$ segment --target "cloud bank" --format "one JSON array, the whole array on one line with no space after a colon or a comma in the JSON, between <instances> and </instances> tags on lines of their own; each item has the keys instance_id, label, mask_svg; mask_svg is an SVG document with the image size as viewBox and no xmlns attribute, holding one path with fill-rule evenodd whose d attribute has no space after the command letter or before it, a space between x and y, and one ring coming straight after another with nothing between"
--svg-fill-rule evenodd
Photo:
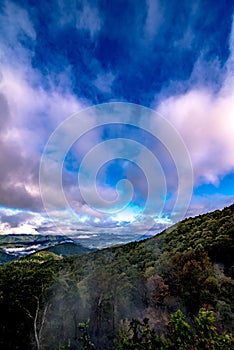
<instances>
[{"instance_id":1,"label":"cloud bank","mask_svg":"<svg viewBox=\"0 0 234 350\"><path fill-rule=\"evenodd\" d=\"M193 215L230 204L234 198L234 47L234 5L227 1L219 2L181 1L179 12L177 2L151 1L126 1L123 8L118 4L102 6L100 1L54 1L47 3L38 0L36 7L27 0L23 5L16 1L6 1L2 3L0 15L0 199L1 233L26 232L56 232L57 228L45 215L38 184L39 166L43 150L52 132L69 116L89 106L104 102L123 101L138 103L160 112L180 133L189 152L194 170L194 195L187 215ZM134 230L143 233L146 217L134 222L138 209L143 207L147 193L147 186L144 175L137 167L125 161L118 161L107 164L100 170L97 185L101 196L108 199L115 198L117 181L128 178L134 186L133 204L126 217L116 217L98 213L88 206L77 187L77 175L82 157L98 143L115 137L132 138L147 147L156 154L167 176L168 193L164 218L155 218L151 215L150 220L155 220L155 232L168 224L171 205L177 182L175 166L163 146L143 132L123 127L118 129L104 128L94 130L73 145L64 162L63 185L69 204L78 212L78 220L61 225L61 230L68 234L78 234L86 240L92 236L97 245L99 240L109 243L132 239ZM57 197L51 188L51 196ZM64 218L61 212L61 223Z\"/></svg>"}]
</instances>

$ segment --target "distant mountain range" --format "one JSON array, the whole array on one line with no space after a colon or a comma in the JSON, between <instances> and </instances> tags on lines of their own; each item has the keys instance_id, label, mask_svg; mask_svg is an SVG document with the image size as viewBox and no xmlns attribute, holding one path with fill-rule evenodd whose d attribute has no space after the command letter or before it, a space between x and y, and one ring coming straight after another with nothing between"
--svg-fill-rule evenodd
<instances>
[{"instance_id":1,"label":"distant mountain range","mask_svg":"<svg viewBox=\"0 0 234 350\"><path fill-rule=\"evenodd\" d=\"M97 250L94 248L89 248L85 247L81 244L72 239L62 235L45 235L37 234L39 235L25 234L10 234L8 235L0 235L0 264L12 261L24 256L26 256L43 250L44 251L52 252L62 257L66 257L84 254ZM144 235L136 240L139 241L154 237L152 235Z\"/></svg>"},{"instance_id":2,"label":"distant mountain range","mask_svg":"<svg viewBox=\"0 0 234 350\"><path fill-rule=\"evenodd\" d=\"M233 349L234 339L227 343L231 338L224 333L222 345L214 345L213 333L207 333L207 325L214 324L220 334L226 332L234 333L234 204L226 208L192 218L188 218L151 238L120 245L98 250L92 252L64 236L36 236L22 235L0 236L0 247L5 256L15 259L18 254L26 256L0 266L0 347L5 350L23 349L32 350L36 348L36 340L40 340L40 349L82 349L76 340L81 336L79 324L85 329L85 322L89 320L89 335L97 350L158 349L219 349L228 350ZM170 318L177 310L181 310L190 325L201 309L214 313L210 319L202 319L201 332L208 335L210 343L195 347L190 344L184 347L180 339L176 346L170 344ZM152 346L146 342L142 347L126 346L126 335L129 331L130 342L134 331L130 323L133 318L142 325L142 332L134 334L144 337L148 331L144 319L148 321L155 334L169 340L166 347ZM190 340L183 317L176 321L182 328L183 339ZM122 347L117 346L121 333L123 338ZM28 254L34 250L40 250L33 254Z\"/></svg>"},{"instance_id":3,"label":"distant mountain range","mask_svg":"<svg viewBox=\"0 0 234 350\"><path fill-rule=\"evenodd\" d=\"M40 235L18 234L13 234L9 235L0 235L0 263L4 263L12 261L24 256L43 250L54 253L62 257L66 257L75 255L84 254L94 251L94 249L90 249L83 246L77 243L71 239L65 236L59 235Z\"/></svg>"}]
</instances>

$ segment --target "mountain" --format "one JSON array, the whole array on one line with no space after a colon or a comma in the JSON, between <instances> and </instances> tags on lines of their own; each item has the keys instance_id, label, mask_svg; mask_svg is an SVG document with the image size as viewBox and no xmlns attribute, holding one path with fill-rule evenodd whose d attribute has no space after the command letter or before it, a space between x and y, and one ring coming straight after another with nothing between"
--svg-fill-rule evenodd
<instances>
[{"instance_id":1,"label":"mountain","mask_svg":"<svg viewBox=\"0 0 234 350\"><path fill-rule=\"evenodd\" d=\"M42 350L57 349L81 349L77 343L79 334L78 323L90 319L89 334L97 349L131 349L117 346L116 340L119 334L127 334L132 317L142 322L145 317L157 336L166 337L170 316L177 310L182 310L188 324L192 324L201 307L214 312L215 326L219 333L234 331L234 242L233 238L234 228L234 204L232 206L193 218L189 218L149 239L120 246L112 247L82 255L61 259L58 255L48 251L41 251L4 265L0 266L0 307L2 311L0 315L0 347L6 349L35 349L35 334ZM222 347L206 347L197 347L196 349L219 349ZM221 349L233 348L226 342ZM168 350L176 347L167 347Z\"/></svg>"},{"instance_id":2,"label":"mountain","mask_svg":"<svg viewBox=\"0 0 234 350\"><path fill-rule=\"evenodd\" d=\"M0 264L1 264L12 261L13 260L17 258L17 257L14 256L6 253L5 254L4 250L0 249Z\"/></svg>"},{"instance_id":3,"label":"mountain","mask_svg":"<svg viewBox=\"0 0 234 350\"><path fill-rule=\"evenodd\" d=\"M68 257L77 255L86 254L91 252L95 250L95 249L86 248L80 244L79 244L72 242L63 242L65 243L60 243L56 245L49 247L43 250L47 252L52 252L62 257Z\"/></svg>"},{"instance_id":4,"label":"mountain","mask_svg":"<svg viewBox=\"0 0 234 350\"><path fill-rule=\"evenodd\" d=\"M42 235L14 234L8 235L0 235L0 264L3 263L15 260L19 258L36 252L42 250L46 250L54 252L64 257L80 254L84 254L92 251L95 249L90 249L82 246L82 245L75 242L71 239L65 236L59 235Z\"/></svg>"}]
</instances>

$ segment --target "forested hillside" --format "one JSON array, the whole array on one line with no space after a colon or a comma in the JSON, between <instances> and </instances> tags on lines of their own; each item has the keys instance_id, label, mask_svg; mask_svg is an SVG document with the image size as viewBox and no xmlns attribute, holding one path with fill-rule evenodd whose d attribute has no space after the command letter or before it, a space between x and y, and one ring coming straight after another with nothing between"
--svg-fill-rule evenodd
<instances>
[{"instance_id":1,"label":"forested hillside","mask_svg":"<svg viewBox=\"0 0 234 350\"><path fill-rule=\"evenodd\" d=\"M96 249L90 249L83 246L77 242L75 242L70 238L60 235L48 235L40 234L36 235L28 234L10 234L8 235L0 234L0 264L12 261L24 256L43 250L54 252L58 255L65 257L75 255L84 254L92 251Z\"/></svg>"},{"instance_id":2,"label":"forested hillside","mask_svg":"<svg viewBox=\"0 0 234 350\"><path fill-rule=\"evenodd\" d=\"M0 306L1 310L0 345L2 349L42 349L46 350L59 349L82 349L82 345L76 340L80 337L79 323L90 319L88 332L97 349L135 349L139 347L124 347L119 339L127 335L132 318L144 325L144 318L148 319L147 324L157 337L165 338L168 331L168 325L171 315L180 309L186 315L186 322L194 329L194 317L198 315L199 309L213 311L215 328L218 333L234 331L233 309L234 305L234 245L233 241L234 225L234 205L227 208L193 218L186 219L174 227L150 239L121 246L109 248L79 256L63 259L51 252L41 252L1 266L0 275ZM200 349L217 349L214 347L200 347ZM157 347L140 347L144 349L152 349Z\"/></svg>"}]
</instances>

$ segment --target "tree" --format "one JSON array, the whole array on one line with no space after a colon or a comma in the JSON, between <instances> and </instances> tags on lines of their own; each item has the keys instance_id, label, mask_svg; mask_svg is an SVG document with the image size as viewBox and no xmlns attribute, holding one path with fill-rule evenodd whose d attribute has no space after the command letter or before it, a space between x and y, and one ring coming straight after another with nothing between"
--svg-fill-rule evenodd
<instances>
[{"instance_id":1,"label":"tree","mask_svg":"<svg viewBox=\"0 0 234 350\"><path fill-rule=\"evenodd\" d=\"M147 284L147 288L149 295L149 299L151 303L154 306L162 305L164 301L165 297L169 295L169 289L168 285L165 284L163 278L156 273L148 279Z\"/></svg>"},{"instance_id":2,"label":"tree","mask_svg":"<svg viewBox=\"0 0 234 350\"><path fill-rule=\"evenodd\" d=\"M141 323L139 320L133 319L130 323L129 328L126 333L122 332L122 333L117 340L115 350L125 350L129 349L136 350L164 350L164 345L163 340L157 337L155 331L150 328L149 321L146 317Z\"/></svg>"},{"instance_id":3,"label":"tree","mask_svg":"<svg viewBox=\"0 0 234 350\"><path fill-rule=\"evenodd\" d=\"M39 350L40 350L40 342L43 328L45 321L46 316L49 305L49 303L45 303L43 311L40 311L41 307L40 302L40 298L37 296L33 295L33 299L34 297L36 301L36 305L35 312L33 315L28 309L24 308L26 312L26 313L33 321L34 336L36 344L36 349Z\"/></svg>"},{"instance_id":4,"label":"tree","mask_svg":"<svg viewBox=\"0 0 234 350\"><path fill-rule=\"evenodd\" d=\"M89 321L88 319L88 321L80 323L79 323L78 327L82 334L78 339L78 341L82 343L82 349L85 350L95 350L96 348L91 339L88 333Z\"/></svg>"},{"instance_id":5,"label":"tree","mask_svg":"<svg viewBox=\"0 0 234 350\"><path fill-rule=\"evenodd\" d=\"M198 316L194 322L196 333L196 345L197 349L206 350L229 350L234 348L234 338L233 334L226 332L219 334L214 324L215 320L213 311L209 311L202 308L199 311Z\"/></svg>"},{"instance_id":6,"label":"tree","mask_svg":"<svg viewBox=\"0 0 234 350\"><path fill-rule=\"evenodd\" d=\"M116 344L115 350L149 350L153 349L168 350L229 350L234 348L234 336L230 333L224 332L223 334L219 334L214 324L215 320L213 312L201 308L191 327L185 319L185 315L179 310L172 314L168 326L168 332L161 338L157 337L154 330L151 329L148 323L148 319L144 319L142 323L138 320L131 320L129 329L127 331L123 331Z\"/></svg>"},{"instance_id":7,"label":"tree","mask_svg":"<svg viewBox=\"0 0 234 350\"><path fill-rule=\"evenodd\" d=\"M185 315L179 310L175 312L175 313L171 315L170 320L168 327L169 331L168 335L167 346L169 349L182 350L191 350L194 343L194 339L195 335L190 326L185 320Z\"/></svg>"}]
</instances>

